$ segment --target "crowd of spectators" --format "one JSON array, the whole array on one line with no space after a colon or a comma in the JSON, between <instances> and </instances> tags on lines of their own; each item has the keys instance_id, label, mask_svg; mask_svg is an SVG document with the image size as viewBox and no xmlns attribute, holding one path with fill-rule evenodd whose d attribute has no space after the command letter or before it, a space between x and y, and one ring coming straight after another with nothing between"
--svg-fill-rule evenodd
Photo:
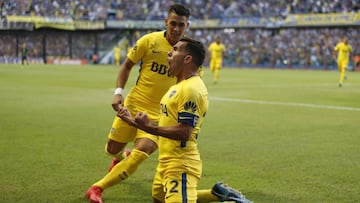
<instances>
[{"instance_id":1,"label":"crowd of spectators","mask_svg":"<svg viewBox=\"0 0 360 203\"><path fill-rule=\"evenodd\" d=\"M6 58L15 58L20 56L20 48L24 42L29 50L29 59L31 60L35 58L41 59L45 56L49 58L53 57L83 59L90 59L96 50L101 51L108 50L116 41L119 37L124 36L124 31L115 30L111 31L104 31L100 33L90 32L74 32L58 31L52 30L54 31L38 32L33 32L29 31L23 32L8 32L0 34L0 63ZM44 53L45 49L47 53Z\"/></svg>"},{"instance_id":2,"label":"crowd of spectators","mask_svg":"<svg viewBox=\"0 0 360 203\"><path fill-rule=\"evenodd\" d=\"M58 17L85 20L123 20L127 19L138 20L162 20L167 14L167 8L174 3L181 3L191 8L191 18L196 19L253 17L273 16L284 17L290 13L330 13L359 12L360 0L350 0L346 1L336 0L266 0L144 0L18 0L0 0L2 16L7 15L35 16ZM252 29L190 29L186 35L199 39L207 46L214 40L217 35L222 37L227 49L224 61L226 65L238 66L242 64L251 65L284 66L325 67L329 64L335 64L332 55L332 49L342 36L347 35L354 49L354 55L360 55L360 30L356 28L293 28L271 29L262 28ZM96 45L95 34L83 33L74 34L56 32L52 34L47 34L45 47L47 56L67 56L81 58L89 58L96 51L113 46L103 43L117 37L117 33L97 33L100 43ZM31 50L30 54L37 56L43 55L43 34L29 32L27 36L21 36L18 40L11 34L2 34L0 38L0 56L7 56L12 57L16 55L16 45L25 42ZM133 42L145 33L135 32L128 39Z\"/></svg>"},{"instance_id":3,"label":"crowd of spectators","mask_svg":"<svg viewBox=\"0 0 360 203\"><path fill-rule=\"evenodd\" d=\"M139 1L113 0L110 5L110 9L117 11L116 19L132 19L145 20L163 19L166 15L166 10L162 10L159 8L166 8L173 3L179 2L191 8L191 17L194 19L210 19L227 18L250 17L285 17L289 14L314 13L331 13L354 12L360 12L360 0L354 0L345 1L335 0L307 0L303 1L297 0L286 0L282 1L276 0L207 0L185 0L175 1L161 0L155 1L153 0Z\"/></svg>"},{"instance_id":4,"label":"crowd of spectators","mask_svg":"<svg viewBox=\"0 0 360 203\"><path fill-rule=\"evenodd\" d=\"M297 14L302 13L329 13L360 12L360 0L346 0L348 1L336 0L263 0L130 0L35 0L0 0L4 8L2 9L3 15L37 16L71 18L77 20L81 19L90 20L122 20L126 19L139 20L156 20L163 19L166 15L168 6L174 3L180 3L187 6L191 9L191 18L196 19L230 18L237 17L265 17L269 16L276 17L285 17L291 13Z\"/></svg>"},{"instance_id":5,"label":"crowd of spectators","mask_svg":"<svg viewBox=\"0 0 360 203\"><path fill-rule=\"evenodd\" d=\"M108 2L104 0L1 0L3 5L2 14L4 16L8 15L21 16L37 16L55 18L60 18L78 20L106 20L109 7L108 6Z\"/></svg>"},{"instance_id":6,"label":"crowd of spectators","mask_svg":"<svg viewBox=\"0 0 360 203\"><path fill-rule=\"evenodd\" d=\"M354 55L360 55L360 30L356 28L288 28L279 30L263 29L245 29L233 30L229 29L205 30L196 30L192 32L187 32L190 36L198 39L208 46L212 42L214 41L216 36L221 36L224 44L226 45L227 49L224 59L224 63L231 66L239 66L244 65L249 66L286 67L309 67L325 69L335 67L335 59L333 56L333 47L341 40L342 36L349 36L349 42L352 46Z\"/></svg>"},{"instance_id":7,"label":"crowd of spectators","mask_svg":"<svg viewBox=\"0 0 360 203\"><path fill-rule=\"evenodd\" d=\"M360 30L356 28L310 28L264 29L258 28L256 29L208 29L188 30L186 34L201 41L207 46L214 41L216 36L221 36L223 42L227 48L224 59L224 65L227 66L239 67L244 66L249 67L253 66L297 68L309 67L323 69L328 69L335 68L335 60L332 55L335 44L340 41L342 36L349 36L349 42L352 46L354 55L360 55ZM97 36L97 47L98 51L112 49L110 38L119 39L120 35L128 37L122 33L111 31L103 34L85 33L54 32L46 34L46 55L49 57L67 57L89 59L94 52L96 41L95 37ZM18 40L18 46L25 42L30 50L30 57L41 57L43 54L43 35L38 33L30 32L26 35L21 35ZM17 41L13 34L9 34L0 36L0 56L16 57L16 47ZM133 32L128 38L130 42L130 46L142 35L147 32ZM108 44L104 43L107 40Z\"/></svg>"}]
</instances>

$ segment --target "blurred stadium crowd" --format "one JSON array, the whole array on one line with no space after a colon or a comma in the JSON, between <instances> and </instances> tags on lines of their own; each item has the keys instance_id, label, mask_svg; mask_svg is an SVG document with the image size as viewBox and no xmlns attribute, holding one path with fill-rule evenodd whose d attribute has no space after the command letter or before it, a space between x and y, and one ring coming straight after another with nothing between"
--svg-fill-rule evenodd
<instances>
[{"instance_id":1,"label":"blurred stadium crowd","mask_svg":"<svg viewBox=\"0 0 360 203\"><path fill-rule=\"evenodd\" d=\"M174 3L180 3L185 5L191 9L191 15L193 19L231 18L245 16L249 17L280 16L284 17L290 13L296 14L303 13L329 13L360 12L360 0L348 0L344 1L340 0L263 0L180 0L176 1L172 0L1 0L4 5L4 12L8 15L48 16L49 17L61 17L77 19L96 20L117 19L149 20L162 19L166 16L166 10L160 8L165 8Z\"/></svg>"},{"instance_id":2,"label":"blurred stadium crowd","mask_svg":"<svg viewBox=\"0 0 360 203\"><path fill-rule=\"evenodd\" d=\"M174 3L181 3L191 8L191 19L235 18L244 17L265 17L269 16L283 18L290 14L329 13L360 12L360 0L282 0L182 0L178 1L158 0L47 0L0 0L2 4L2 13L6 15L34 16L57 17L85 20L162 20L167 14L165 8ZM219 34L227 48L224 64L230 66L239 66L239 64L259 66L260 65L282 67L303 67L326 68L331 64L335 67L332 55L333 48L343 35L349 36L349 41L354 50L354 55L360 55L360 27L316 27L312 28L289 28L273 29L255 28L233 29L189 29L186 34L201 40L207 47ZM71 56L77 58L91 58L95 45L87 42L95 40L93 34L83 33L72 34L71 46L69 42L69 34L65 32L57 32L47 36L46 49L47 55L54 56ZM32 56L40 56L44 53L41 35L31 33L19 39L19 43L27 42ZM14 56L17 42L15 38L9 34L0 36L0 56ZM113 45L104 43L119 36L119 32L104 32L98 35L99 49L112 48ZM139 37L148 31L130 32L130 46Z\"/></svg>"},{"instance_id":3,"label":"blurred stadium crowd","mask_svg":"<svg viewBox=\"0 0 360 203\"><path fill-rule=\"evenodd\" d=\"M233 32L224 32L224 30L197 30L188 34L198 39L207 45L211 43L217 35L222 36L223 43L228 47L224 59L224 63L233 66L237 66L241 64L249 66L260 66L262 65L274 67L304 67L323 68L327 69L330 65L334 66L333 50L335 45L340 41L341 36L348 36L351 44L354 50L354 55L360 55L360 29L356 28L306 28L301 29L297 28L289 28L280 30L258 29L240 29Z\"/></svg>"}]
</instances>

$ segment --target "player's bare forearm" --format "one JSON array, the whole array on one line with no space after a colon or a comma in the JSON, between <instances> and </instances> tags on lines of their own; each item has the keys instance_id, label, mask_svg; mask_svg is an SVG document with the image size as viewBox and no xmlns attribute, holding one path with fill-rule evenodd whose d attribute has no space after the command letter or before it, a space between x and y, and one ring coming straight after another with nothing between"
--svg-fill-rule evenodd
<instances>
[{"instance_id":1,"label":"player's bare forearm","mask_svg":"<svg viewBox=\"0 0 360 203\"><path fill-rule=\"evenodd\" d=\"M178 140L187 141L191 135L193 128L192 126L180 123L176 125L172 126L160 126L152 125L147 116L146 113L138 113L135 118L135 122L136 122L138 128L151 134L160 136L175 140Z\"/></svg>"},{"instance_id":2,"label":"player's bare forearm","mask_svg":"<svg viewBox=\"0 0 360 203\"><path fill-rule=\"evenodd\" d=\"M115 94L112 103L113 110L117 112L122 105L123 107L124 99L124 98L122 94L122 91L126 84L128 80L131 70L134 65L134 64L130 59L129 61L128 57L122 65L117 77L116 84L116 89L122 89L118 91L120 92L115 91Z\"/></svg>"},{"instance_id":3,"label":"player's bare forearm","mask_svg":"<svg viewBox=\"0 0 360 203\"><path fill-rule=\"evenodd\" d=\"M130 59L126 58L125 62L123 63L119 72L118 75L116 82L116 87L119 88L124 88L127 82L132 68L135 64Z\"/></svg>"},{"instance_id":4,"label":"player's bare forearm","mask_svg":"<svg viewBox=\"0 0 360 203\"><path fill-rule=\"evenodd\" d=\"M191 135L193 128L189 125L187 125L179 123L179 124L172 126L157 127L157 132L159 136L166 137L166 138L176 140L187 141Z\"/></svg>"}]
</instances>

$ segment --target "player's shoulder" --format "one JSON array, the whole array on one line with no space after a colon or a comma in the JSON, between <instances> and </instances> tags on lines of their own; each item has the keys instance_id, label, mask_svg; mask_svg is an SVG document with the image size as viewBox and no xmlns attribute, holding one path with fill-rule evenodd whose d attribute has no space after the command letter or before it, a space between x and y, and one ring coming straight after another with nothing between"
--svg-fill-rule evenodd
<instances>
[{"instance_id":1,"label":"player's shoulder","mask_svg":"<svg viewBox=\"0 0 360 203\"><path fill-rule=\"evenodd\" d=\"M338 47L342 46L342 42L338 42L337 44L336 42L335 48L340 48Z\"/></svg>"},{"instance_id":2,"label":"player's shoulder","mask_svg":"<svg viewBox=\"0 0 360 203\"><path fill-rule=\"evenodd\" d=\"M161 34L161 32L159 31L155 32L148 33L139 38L136 43L139 46L146 46L150 43L154 41L156 41L160 38Z\"/></svg>"},{"instance_id":3,"label":"player's shoulder","mask_svg":"<svg viewBox=\"0 0 360 203\"><path fill-rule=\"evenodd\" d=\"M195 92L200 89L205 88L206 90L206 87L203 81L199 76L194 76L196 77L192 77L182 82L181 85L182 89L186 92L190 92L195 91Z\"/></svg>"},{"instance_id":4,"label":"player's shoulder","mask_svg":"<svg viewBox=\"0 0 360 203\"><path fill-rule=\"evenodd\" d=\"M148 33L143 36L142 38L150 39L157 38L164 38L165 36L165 31L156 31L154 32Z\"/></svg>"}]
</instances>

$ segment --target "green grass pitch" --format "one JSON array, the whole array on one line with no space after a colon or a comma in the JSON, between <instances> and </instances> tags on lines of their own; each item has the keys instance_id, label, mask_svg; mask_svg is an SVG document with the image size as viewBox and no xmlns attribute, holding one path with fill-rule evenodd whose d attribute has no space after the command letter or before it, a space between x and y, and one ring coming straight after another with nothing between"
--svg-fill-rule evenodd
<instances>
[{"instance_id":1,"label":"green grass pitch","mask_svg":"<svg viewBox=\"0 0 360 203\"><path fill-rule=\"evenodd\" d=\"M360 72L350 72L342 88L338 87L338 73L334 71L247 69L224 68L221 73L219 84L213 84L210 69L205 69L204 81L207 85L210 96L210 108L199 136L199 146L203 162L203 173L199 189L211 188L215 182L221 180L240 190L251 200L258 203L356 202L360 200ZM0 203L10 203L55 202L74 203L89 202L83 197L89 186L104 176L111 160L104 152L104 146L114 115L111 104L118 69L111 66L81 66L35 65L26 66L2 64L0 68ZM156 152L127 180L105 191L102 197L106 203L142 203L151 202L151 183L157 161ZM136 80L137 70L133 70L125 92Z\"/></svg>"}]
</instances>

